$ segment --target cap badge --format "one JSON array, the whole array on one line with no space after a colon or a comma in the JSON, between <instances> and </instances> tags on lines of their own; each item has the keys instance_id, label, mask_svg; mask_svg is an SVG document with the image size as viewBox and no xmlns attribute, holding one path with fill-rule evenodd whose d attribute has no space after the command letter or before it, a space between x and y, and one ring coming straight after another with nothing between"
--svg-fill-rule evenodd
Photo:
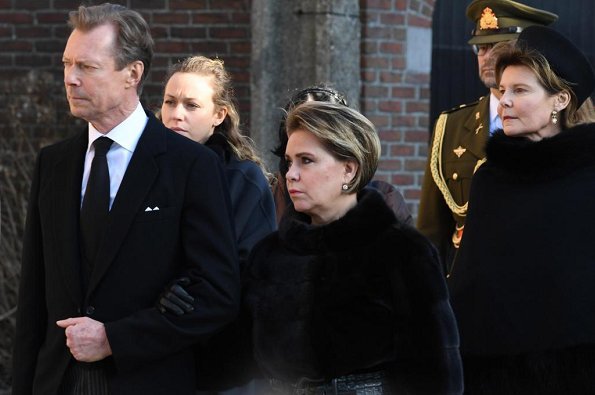
<instances>
[{"instance_id":1,"label":"cap badge","mask_svg":"<svg viewBox=\"0 0 595 395\"><path fill-rule=\"evenodd\" d=\"M466 151L466 149L459 145L456 149L452 150L459 159Z\"/></svg>"},{"instance_id":2,"label":"cap badge","mask_svg":"<svg viewBox=\"0 0 595 395\"><path fill-rule=\"evenodd\" d=\"M480 28L481 30L490 29L497 29L499 28L498 23L498 19L494 13L491 8L487 7L483 10L480 20Z\"/></svg>"}]
</instances>

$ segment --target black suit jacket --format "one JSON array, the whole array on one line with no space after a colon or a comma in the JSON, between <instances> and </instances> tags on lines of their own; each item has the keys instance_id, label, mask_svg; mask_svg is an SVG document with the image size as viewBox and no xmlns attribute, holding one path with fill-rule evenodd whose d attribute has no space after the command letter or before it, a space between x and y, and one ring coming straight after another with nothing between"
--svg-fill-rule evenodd
<instances>
[{"instance_id":1,"label":"black suit jacket","mask_svg":"<svg viewBox=\"0 0 595 395\"><path fill-rule=\"evenodd\" d=\"M113 354L108 358L110 391L114 394L192 394L194 386L194 363L190 345L204 340L235 317L239 303L239 275L228 191L220 162L210 150L165 128L153 115L149 113L149 120L132 157L110 211L106 235L101 245L87 291L83 294L80 278L81 257L79 243L80 190L88 135L86 131L70 139L42 149L38 157L31 192L25 235L14 355L13 394L55 394L71 356L65 344L64 330L55 325L57 320L85 315L104 323ZM179 317L161 314L153 307L158 295L169 281L181 274L189 274L194 281L189 290L196 300L194 313ZM147 207L160 210L145 211Z\"/></svg>"}]
</instances>

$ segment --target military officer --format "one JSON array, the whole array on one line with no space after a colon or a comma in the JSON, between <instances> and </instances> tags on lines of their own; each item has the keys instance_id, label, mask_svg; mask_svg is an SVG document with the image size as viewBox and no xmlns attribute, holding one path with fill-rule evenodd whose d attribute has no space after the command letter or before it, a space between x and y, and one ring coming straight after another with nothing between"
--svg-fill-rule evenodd
<instances>
[{"instance_id":1,"label":"military officer","mask_svg":"<svg viewBox=\"0 0 595 395\"><path fill-rule=\"evenodd\" d=\"M523 29L531 25L548 25L557 20L558 15L509 0L474 0L467 6L466 16L477 24L469 42L478 60L479 76L482 82L490 91L475 102L462 105L441 114L435 124L424 177L417 224L418 229L437 246L448 275L463 233L471 179L475 171L485 160L484 146L490 134L502 126L497 114L497 110L500 94L496 85L494 68L495 58L492 48L496 42L515 40Z\"/></svg>"}]
</instances>

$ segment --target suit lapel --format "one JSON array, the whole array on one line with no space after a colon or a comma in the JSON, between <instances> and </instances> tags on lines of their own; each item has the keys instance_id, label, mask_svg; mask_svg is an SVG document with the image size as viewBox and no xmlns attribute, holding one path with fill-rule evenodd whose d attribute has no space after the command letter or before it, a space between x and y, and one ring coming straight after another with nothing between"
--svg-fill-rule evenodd
<instances>
[{"instance_id":1,"label":"suit lapel","mask_svg":"<svg viewBox=\"0 0 595 395\"><path fill-rule=\"evenodd\" d=\"M88 133L84 132L75 137L60 156L60 160L54 166L54 175L52 179L52 204L51 208L54 243L59 264L66 287L76 303L80 304L82 295L80 274L81 260L79 245L79 232L80 196L85 154L88 140Z\"/></svg>"},{"instance_id":2,"label":"suit lapel","mask_svg":"<svg viewBox=\"0 0 595 395\"><path fill-rule=\"evenodd\" d=\"M166 129L150 114L147 125L140 138L127 169L111 209L106 230L106 235L99 249L87 294L88 296L97 285L114 259L124 240L137 214L142 210L141 206L156 180L159 171L155 157L166 150Z\"/></svg>"}]
</instances>

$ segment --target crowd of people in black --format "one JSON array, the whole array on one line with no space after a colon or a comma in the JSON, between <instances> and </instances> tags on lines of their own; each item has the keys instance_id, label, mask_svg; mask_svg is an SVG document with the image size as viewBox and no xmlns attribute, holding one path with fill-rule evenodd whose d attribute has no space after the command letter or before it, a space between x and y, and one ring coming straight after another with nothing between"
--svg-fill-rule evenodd
<instances>
[{"instance_id":1,"label":"crowd of people in black","mask_svg":"<svg viewBox=\"0 0 595 395\"><path fill-rule=\"evenodd\" d=\"M417 228L397 187L374 179L382 148L374 125L329 84L322 83L297 91L287 102L278 132L278 169L269 171L249 138L242 134L231 79L221 60L193 55L172 66L164 84L162 105L155 115L138 100L154 53L148 25L139 13L118 4L83 6L70 13L71 32L63 54L65 89L71 113L89 125L74 137L41 149L37 159L28 209L14 350L13 394L339 394L348 395L459 394L595 394L595 251L590 247L595 219L595 111L590 97L595 89L595 72L586 57L571 41L548 26L557 16L510 0L473 0L467 15L478 24L470 41L478 57L480 76L491 92L489 99L442 114L436 123ZM456 130L469 119L497 126ZM461 167L451 181L443 171L450 166Z\"/></svg>"}]
</instances>

